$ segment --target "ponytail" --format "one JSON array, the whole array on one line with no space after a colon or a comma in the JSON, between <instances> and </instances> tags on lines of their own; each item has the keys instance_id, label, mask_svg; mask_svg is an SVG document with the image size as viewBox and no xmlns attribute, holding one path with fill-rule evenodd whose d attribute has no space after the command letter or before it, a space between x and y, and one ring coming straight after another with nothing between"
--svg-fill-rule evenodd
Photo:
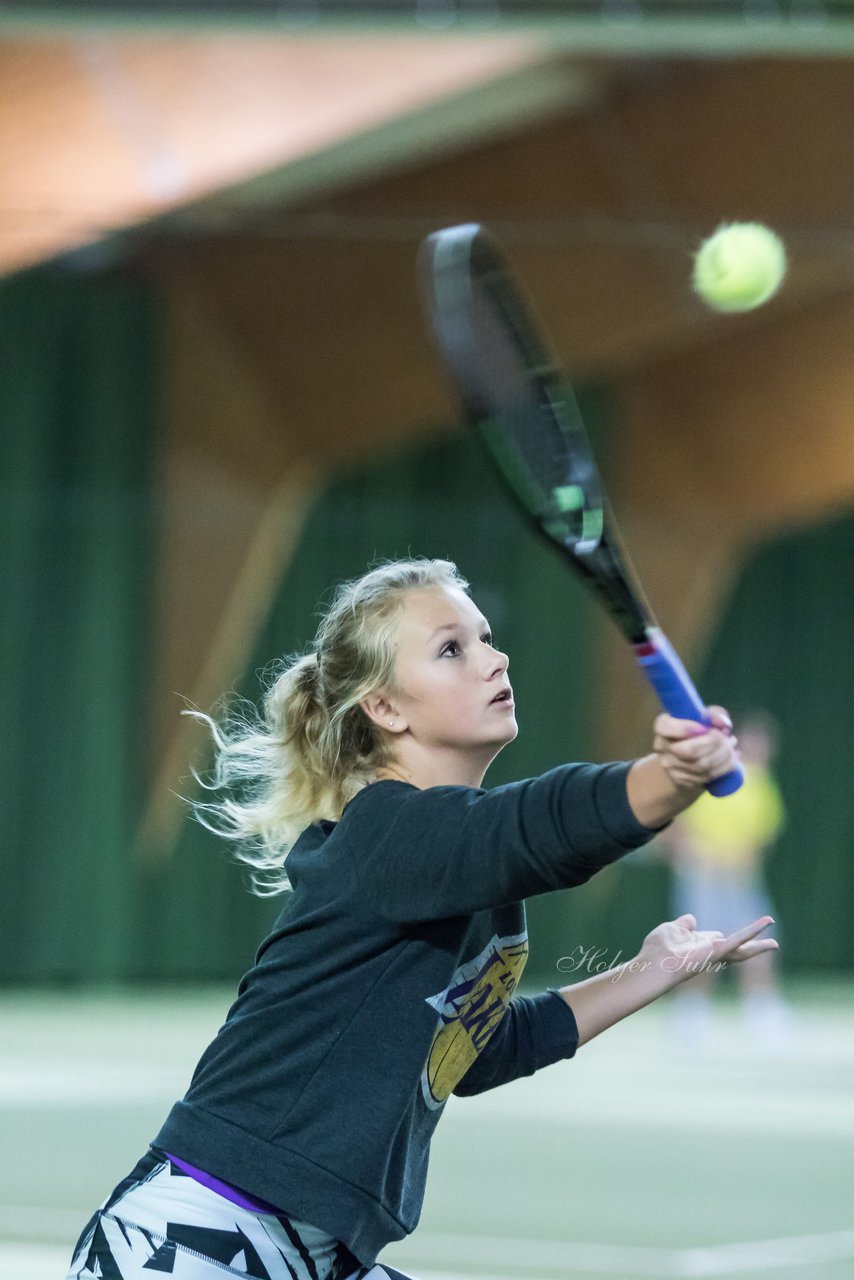
<instances>
[{"instance_id":1,"label":"ponytail","mask_svg":"<svg viewBox=\"0 0 854 1280\"><path fill-rule=\"evenodd\" d=\"M451 586L468 591L468 585L451 561L420 559L385 562L362 577L340 584L309 652L279 661L266 672L261 714L249 703L240 699L220 724L198 709L183 712L207 724L217 752L209 780L193 775L206 792L229 790L227 797L213 802L191 801L196 818L208 829L236 843L236 857L251 866L255 892L264 896L289 890L284 858L304 828L323 819L337 821L345 805L390 761L389 740L365 714L360 703L380 686L393 689L398 627L406 592L415 588Z\"/></svg>"}]
</instances>

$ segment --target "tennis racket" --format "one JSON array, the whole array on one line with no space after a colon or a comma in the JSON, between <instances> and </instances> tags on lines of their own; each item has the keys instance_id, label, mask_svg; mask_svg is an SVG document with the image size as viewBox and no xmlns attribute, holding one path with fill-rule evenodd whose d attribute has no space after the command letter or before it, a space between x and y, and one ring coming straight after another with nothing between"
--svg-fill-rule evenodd
<instances>
[{"instance_id":1,"label":"tennis racket","mask_svg":"<svg viewBox=\"0 0 854 1280\"><path fill-rule=\"evenodd\" d=\"M467 417L476 427L493 464L538 531L563 554L604 605L632 647L635 657L666 711L675 717L713 724L681 660L659 626L624 553L612 513L609 509L578 405L566 376L559 370L493 238L477 223L445 228L427 237L421 248L419 266L426 309L442 355L461 398ZM726 796L740 788L744 776L738 767L707 785L712 795Z\"/></svg>"}]
</instances>

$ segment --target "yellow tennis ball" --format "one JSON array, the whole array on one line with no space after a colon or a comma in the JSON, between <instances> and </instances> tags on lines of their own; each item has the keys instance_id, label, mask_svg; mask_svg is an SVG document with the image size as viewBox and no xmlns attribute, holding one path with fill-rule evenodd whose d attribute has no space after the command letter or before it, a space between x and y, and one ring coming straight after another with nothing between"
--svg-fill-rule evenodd
<instances>
[{"instance_id":1,"label":"yellow tennis ball","mask_svg":"<svg viewBox=\"0 0 854 1280\"><path fill-rule=\"evenodd\" d=\"M753 309L770 299L780 286L786 271L786 251L782 240L774 231L759 223L736 223L722 225L702 243L694 258L693 283L695 291L710 307L722 312L739 312Z\"/></svg>"}]
</instances>

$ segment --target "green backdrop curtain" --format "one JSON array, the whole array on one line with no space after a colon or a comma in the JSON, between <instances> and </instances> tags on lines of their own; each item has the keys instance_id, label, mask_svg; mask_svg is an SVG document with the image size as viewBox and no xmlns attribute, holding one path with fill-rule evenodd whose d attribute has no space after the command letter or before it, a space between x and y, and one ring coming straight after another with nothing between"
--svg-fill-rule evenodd
<instances>
[{"instance_id":1,"label":"green backdrop curtain","mask_svg":"<svg viewBox=\"0 0 854 1280\"><path fill-rule=\"evenodd\" d=\"M142 756L153 522L151 476L156 420L157 306L144 287L132 279L83 276L48 267L16 277L0 286L0 422L3 464L0 509L0 650L2 829L0 972L5 979L112 977L126 968L132 943L127 926L133 898L133 870L127 856L133 820L145 791L146 762Z\"/></svg>"}]
</instances>

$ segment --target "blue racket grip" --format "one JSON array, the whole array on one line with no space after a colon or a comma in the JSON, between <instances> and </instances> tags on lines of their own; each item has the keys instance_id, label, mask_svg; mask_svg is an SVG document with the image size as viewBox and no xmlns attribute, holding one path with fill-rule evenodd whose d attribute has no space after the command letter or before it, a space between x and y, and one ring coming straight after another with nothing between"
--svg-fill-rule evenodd
<instances>
[{"instance_id":1,"label":"blue racket grip","mask_svg":"<svg viewBox=\"0 0 854 1280\"><path fill-rule=\"evenodd\" d=\"M665 711L677 718L698 721L711 727L713 723L706 710L690 677L668 639L658 627L649 627L647 631L647 642L633 646L637 660L656 693ZM734 793L742 786L744 775L740 765L709 783L706 788L714 796L721 797Z\"/></svg>"}]
</instances>

